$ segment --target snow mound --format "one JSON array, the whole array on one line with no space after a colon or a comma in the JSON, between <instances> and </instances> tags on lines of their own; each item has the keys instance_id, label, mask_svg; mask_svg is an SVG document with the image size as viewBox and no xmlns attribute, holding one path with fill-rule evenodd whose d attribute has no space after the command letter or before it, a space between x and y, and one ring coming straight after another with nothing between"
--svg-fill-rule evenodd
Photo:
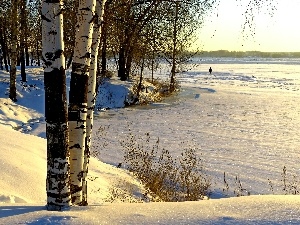
<instances>
[{"instance_id":1,"label":"snow mound","mask_svg":"<svg viewBox=\"0 0 300 225\"><path fill-rule=\"evenodd\" d=\"M0 124L9 125L14 128L16 128L29 121L34 118L38 118L43 117L43 115L31 109L29 109L14 102L8 98L0 98Z\"/></svg>"},{"instance_id":2,"label":"snow mound","mask_svg":"<svg viewBox=\"0 0 300 225\"><path fill-rule=\"evenodd\" d=\"M0 169L1 173L0 190L0 203L46 203L46 191L45 187L46 181L46 169L47 165L46 160L47 153L46 146L46 139L27 134L21 133L12 129L8 126L0 125L0 138L2 146L0 150ZM106 164L94 158L91 158L88 178L88 200L90 204L97 204L105 202L139 202L143 201L143 194L146 192L141 184L126 170Z\"/></svg>"}]
</instances>

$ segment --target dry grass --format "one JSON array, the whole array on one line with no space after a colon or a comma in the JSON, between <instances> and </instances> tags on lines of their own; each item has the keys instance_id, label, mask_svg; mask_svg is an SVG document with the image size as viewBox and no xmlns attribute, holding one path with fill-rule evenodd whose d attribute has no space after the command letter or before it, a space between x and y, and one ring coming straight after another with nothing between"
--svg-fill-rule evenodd
<instances>
[{"instance_id":1,"label":"dry grass","mask_svg":"<svg viewBox=\"0 0 300 225\"><path fill-rule=\"evenodd\" d=\"M140 138L136 139L134 135L130 134L130 138L122 141L121 144L124 149L124 162L127 167L145 186L149 191L151 195L162 201L170 202L179 201L195 201L203 199L207 194L208 190L211 185L210 180L204 172L201 160L196 154L199 149L191 148L183 149L181 156L175 159L171 155L167 149L159 150L159 138L153 144L150 140L150 135L146 133L146 138Z\"/></svg>"}]
</instances>

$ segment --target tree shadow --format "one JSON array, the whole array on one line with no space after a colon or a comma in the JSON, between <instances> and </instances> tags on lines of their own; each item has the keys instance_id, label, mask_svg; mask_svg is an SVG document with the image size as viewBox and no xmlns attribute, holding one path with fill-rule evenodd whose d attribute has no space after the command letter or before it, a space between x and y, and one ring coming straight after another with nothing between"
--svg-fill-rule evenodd
<instances>
[{"instance_id":1,"label":"tree shadow","mask_svg":"<svg viewBox=\"0 0 300 225\"><path fill-rule=\"evenodd\" d=\"M35 212L36 213L44 211L47 212L46 206L0 206L0 219L2 218L8 217L19 216L19 215L31 213ZM61 224L62 221L66 222L67 221L76 218L76 217L69 216L63 215L65 216L54 216L56 215L51 216L46 215L41 213L41 214L37 220L29 222L26 222L26 224L34 225L47 224Z\"/></svg>"},{"instance_id":2,"label":"tree shadow","mask_svg":"<svg viewBox=\"0 0 300 225\"><path fill-rule=\"evenodd\" d=\"M6 217L19 215L33 212L46 210L46 207L44 206L0 206L0 219Z\"/></svg>"}]
</instances>

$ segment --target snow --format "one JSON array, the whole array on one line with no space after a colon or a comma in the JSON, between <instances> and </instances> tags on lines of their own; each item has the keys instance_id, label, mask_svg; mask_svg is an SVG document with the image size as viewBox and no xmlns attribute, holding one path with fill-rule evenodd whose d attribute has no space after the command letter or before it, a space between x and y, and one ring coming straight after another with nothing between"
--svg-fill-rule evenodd
<instances>
[{"instance_id":1,"label":"snow","mask_svg":"<svg viewBox=\"0 0 300 225\"><path fill-rule=\"evenodd\" d=\"M177 76L183 88L178 95L168 98L164 102L143 106L123 108L128 86L114 78L102 87L102 95L97 99L98 109L96 113L92 144L92 150L97 158L91 157L88 179L88 198L89 206L83 207L76 206L61 212L50 212L45 209L46 199L46 148L44 110L43 73L42 68L32 67L26 69L28 81L25 87L20 81L19 70L17 80L18 102L8 100L9 74L0 70L0 138L1 142L0 175L0 224L300 224L300 195L285 195L282 182L282 173L283 165L287 167L289 183L295 177L295 184L299 191L299 148L300 124L299 107L300 67L299 60L278 59L274 60L230 59L208 59L195 62L191 69ZM128 126L137 137L143 138L145 133L149 132L152 139L160 138L160 146L170 150L174 156L180 155L184 147L196 146L204 162L206 171L212 178L211 199L194 202L178 202L174 203L156 202L141 202L146 189L125 169L116 167L123 160L122 151L119 141L126 140L128 133ZM241 180L243 187L250 192L250 196L235 197L236 175ZM162 68L155 76L168 78L167 68ZM224 184L222 175L225 171L229 188L228 192L223 192ZM208 69L212 65L213 73L209 76ZM273 190L270 189L269 179L272 183Z\"/></svg>"}]
</instances>

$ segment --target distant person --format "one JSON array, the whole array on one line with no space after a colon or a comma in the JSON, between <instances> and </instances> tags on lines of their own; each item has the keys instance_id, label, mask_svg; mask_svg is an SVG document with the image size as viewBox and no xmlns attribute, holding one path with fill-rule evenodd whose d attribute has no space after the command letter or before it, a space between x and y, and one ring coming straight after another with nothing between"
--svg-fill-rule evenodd
<instances>
[{"instance_id":1,"label":"distant person","mask_svg":"<svg viewBox=\"0 0 300 225\"><path fill-rule=\"evenodd\" d=\"M210 66L209 71L210 75L212 72L212 68Z\"/></svg>"}]
</instances>

